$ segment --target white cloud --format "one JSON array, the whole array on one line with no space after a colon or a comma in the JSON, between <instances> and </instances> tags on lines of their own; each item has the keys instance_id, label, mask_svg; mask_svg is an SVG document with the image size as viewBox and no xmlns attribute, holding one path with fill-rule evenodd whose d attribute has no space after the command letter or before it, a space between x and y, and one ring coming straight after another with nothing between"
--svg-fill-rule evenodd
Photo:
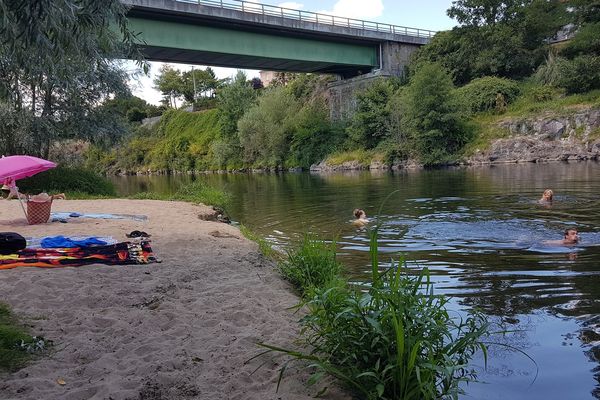
<instances>
[{"instance_id":1,"label":"white cloud","mask_svg":"<svg viewBox=\"0 0 600 400\"><path fill-rule=\"evenodd\" d=\"M128 73L138 75L129 80L128 84L132 92L132 94L143 99L149 103L159 105L162 98L161 92L153 88L154 84L153 82L161 67L168 63L156 62L149 62L150 66L150 70L148 75L141 74L139 67L132 61L126 61L125 68L130 72ZM227 78L235 76L237 69L220 67L211 67L219 79ZM181 71L190 71L193 65L169 63L172 67ZM258 71L254 70L243 70L249 78L258 77ZM195 65L194 69L205 69L206 66Z\"/></svg>"},{"instance_id":2,"label":"white cloud","mask_svg":"<svg viewBox=\"0 0 600 400\"><path fill-rule=\"evenodd\" d=\"M284 2L276 5L278 6L278 7L291 9L300 10L304 8L304 4L295 2Z\"/></svg>"},{"instance_id":3,"label":"white cloud","mask_svg":"<svg viewBox=\"0 0 600 400\"><path fill-rule=\"evenodd\" d=\"M338 0L333 7L333 10L329 11L320 11L320 13L350 18L365 19L375 18L381 16L384 8L382 0Z\"/></svg>"}]
</instances>

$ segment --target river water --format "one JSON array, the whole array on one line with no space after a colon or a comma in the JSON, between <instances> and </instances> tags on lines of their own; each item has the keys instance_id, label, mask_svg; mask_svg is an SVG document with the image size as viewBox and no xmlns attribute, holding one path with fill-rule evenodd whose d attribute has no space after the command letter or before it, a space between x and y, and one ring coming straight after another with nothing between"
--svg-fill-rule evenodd
<instances>
[{"instance_id":1,"label":"river water","mask_svg":"<svg viewBox=\"0 0 600 400\"><path fill-rule=\"evenodd\" d=\"M386 262L404 257L412 270L428 266L432 274L437 292L449 295L456 310L478 306L501 330L514 332L496 336L493 340L503 345L491 345L487 369L481 356L475 362L481 382L467 386L465 399L600 399L600 163L570 164L530 164L423 171L338 173L334 174L287 173L283 174L221 174L193 176L141 176L113 178L121 195L143 191L174 192L179 185L194 179L201 179L232 194L232 202L228 209L231 218L242 223L281 249L287 248L309 230L327 239L336 238L340 258L350 279L359 282L369 277L368 232L352 225L352 209L360 207L381 226L379 238L380 259ZM581 237L580 245L568 247L545 244L545 240L560 240L565 227L577 227ZM556 197L550 207L536 203L544 188L553 188Z\"/></svg>"}]
</instances>

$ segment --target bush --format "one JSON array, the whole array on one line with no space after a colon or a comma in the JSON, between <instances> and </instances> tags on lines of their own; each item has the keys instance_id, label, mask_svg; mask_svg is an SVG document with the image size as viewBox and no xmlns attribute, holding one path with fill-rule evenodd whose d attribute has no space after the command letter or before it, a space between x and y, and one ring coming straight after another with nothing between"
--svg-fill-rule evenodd
<instances>
[{"instance_id":1,"label":"bush","mask_svg":"<svg viewBox=\"0 0 600 400\"><path fill-rule=\"evenodd\" d=\"M565 48L561 52L562 55L571 58L580 55L593 55L600 56L600 22L590 23L585 24L579 29L574 38L570 40Z\"/></svg>"},{"instance_id":2,"label":"bush","mask_svg":"<svg viewBox=\"0 0 600 400\"><path fill-rule=\"evenodd\" d=\"M468 84L458 89L457 92L459 98L471 112L480 112L492 110L497 110L499 93L502 97L506 105L511 103L520 95L520 90L517 82L504 78L500 78L492 76L475 79Z\"/></svg>"},{"instance_id":3,"label":"bush","mask_svg":"<svg viewBox=\"0 0 600 400\"><path fill-rule=\"evenodd\" d=\"M427 166L443 164L452 161L453 158L471 138L471 132L466 126L461 105L457 100L456 92L448 72L438 64L423 64L420 69L411 77L410 83L403 92L402 101L404 112L401 123L401 129L408 136L412 146L412 150L422 163Z\"/></svg>"},{"instance_id":4,"label":"bush","mask_svg":"<svg viewBox=\"0 0 600 400\"><path fill-rule=\"evenodd\" d=\"M238 122L238 135L244 151L244 160L249 163L260 166L274 167L282 165L287 156L292 135L295 128L295 119L302 105L282 86L270 89L259 98L258 104L248 109Z\"/></svg>"},{"instance_id":5,"label":"bush","mask_svg":"<svg viewBox=\"0 0 600 400\"><path fill-rule=\"evenodd\" d=\"M391 82L386 79L377 79L365 90L357 94L357 108L352 118L350 125L347 130L350 138L357 145L362 148L369 149L376 147L379 142L388 135L387 127L390 113L388 104L394 92L394 88Z\"/></svg>"},{"instance_id":6,"label":"bush","mask_svg":"<svg viewBox=\"0 0 600 400\"><path fill-rule=\"evenodd\" d=\"M559 87L564 88L569 93L583 93L600 88L600 56L583 55L561 64L560 76L557 83Z\"/></svg>"},{"instance_id":7,"label":"bush","mask_svg":"<svg viewBox=\"0 0 600 400\"><path fill-rule=\"evenodd\" d=\"M136 107L133 108L129 109L127 112L126 117L129 122L141 122L143 119L147 117L147 112Z\"/></svg>"},{"instance_id":8,"label":"bush","mask_svg":"<svg viewBox=\"0 0 600 400\"><path fill-rule=\"evenodd\" d=\"M58 166L58 167L38 174L32 177L18 181L18 185L21 191L26 193L55 192L62 192L71 193L75 192L87 195L112 196L116 195L115 189L112 183L105 178L93 171L79 168L71 168Z\"/></svg>"},{"instance_id":9,"label":"bush","mask_svg":"<svg viewBox=\"0 0 600 400\"><path fill-rule=\"evenodd\" d=\"M549 86L535 86L528 91L527 95L532 101L536 103L540 103L552 100L558 98L563 95L564 95L564 91L560 90L560 89Z\"/></svg>"},{"instance_id":10,"label":"bush","mask_svg":"<svg viewBox=\"0 0 600 400\"><path fill-rule=\"evenodd\" d=\"M327 243L310 234L305 234L299 248L288 252L288 256L287 260L279 264L279 270L286 279L299 289L301 293L306 294L317 288L329 287L332 283L338 281L342 266L336 259L336 247L335 242Z\"/></svg>"}]
</instances>

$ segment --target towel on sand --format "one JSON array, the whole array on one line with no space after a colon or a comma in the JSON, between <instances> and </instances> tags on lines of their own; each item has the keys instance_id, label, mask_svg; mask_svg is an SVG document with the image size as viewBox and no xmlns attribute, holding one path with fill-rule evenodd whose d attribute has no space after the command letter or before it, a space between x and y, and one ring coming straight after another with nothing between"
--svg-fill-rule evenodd
<instances>
[{"instance_id":1,"label":"towel on sand","mask_svg":"<svg viewBox=\"0 0 600 400\"><path fill-rule=\"evenodd\" d=\"M14 254L6 255L0 255L0 269L9 269L17 267L31 267L54 268L68 266L80 266L99 263L104 264L117 265L146 264L154 262L161 262L154 255L149 241L140 241L139 243L127 242L122 242L110 245L79 248L35 249L27 248Z\"/></svg>"},{"instance_id":2,"label":"towel on sand","mask_svg":"<svg viewBox=\"0 0 600 400\"><path fill-rule=\"evenodd\" d=\"M108 243L96 237L88 237L81 240L78 240L60 235L58 236L42 238L41 245L42 248L67 248L88 247L101 245L105 245Z\"/></svg>"}]
</instances>

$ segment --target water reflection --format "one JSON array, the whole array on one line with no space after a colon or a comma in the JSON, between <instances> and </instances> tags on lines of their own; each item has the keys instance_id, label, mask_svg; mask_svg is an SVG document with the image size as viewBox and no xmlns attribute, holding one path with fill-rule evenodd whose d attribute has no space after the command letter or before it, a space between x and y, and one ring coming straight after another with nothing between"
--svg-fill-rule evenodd
<instances>
[{"instance_id":1,"label":"water reflection","mask_svg":"<svg viewBox=\"0 0 600 400\"><path fill-rule=\"evenodd\" d=\"M369 277L368 239L366 230L356 229L350 224L353 208L362 208L381 225L379 243L383 262L405 257L411 269L429 267L438 291L453 296L456 307L478 307L494 318L521 333L510 338L535 359L539 368L539 376L532 385L532 363L520 354L500 349L495 351L491 368L480 377L490 384L468 387L469 398L483 399L582 398L598 397L598 382L594 370L598 368L599 345L600 239L600 165L595 163L575 164L517 165L460 169L371 174L367 173L333 174L216 175L160 177L131 177L118 179L119 189L124 194L146 189L172 193L180 183L199 178L231 192L234 200L229 209L232 218L242 222L277 246L285 248L309 230L337 239L340 258L348 266L347 275L352 280L363 281ZM565 227L578 227L582 241L575 246L548 245L545 240L561 240ZM549 186L556 194L551 207L537 204L541 194Z\"/></svg>"}]
</instances>

